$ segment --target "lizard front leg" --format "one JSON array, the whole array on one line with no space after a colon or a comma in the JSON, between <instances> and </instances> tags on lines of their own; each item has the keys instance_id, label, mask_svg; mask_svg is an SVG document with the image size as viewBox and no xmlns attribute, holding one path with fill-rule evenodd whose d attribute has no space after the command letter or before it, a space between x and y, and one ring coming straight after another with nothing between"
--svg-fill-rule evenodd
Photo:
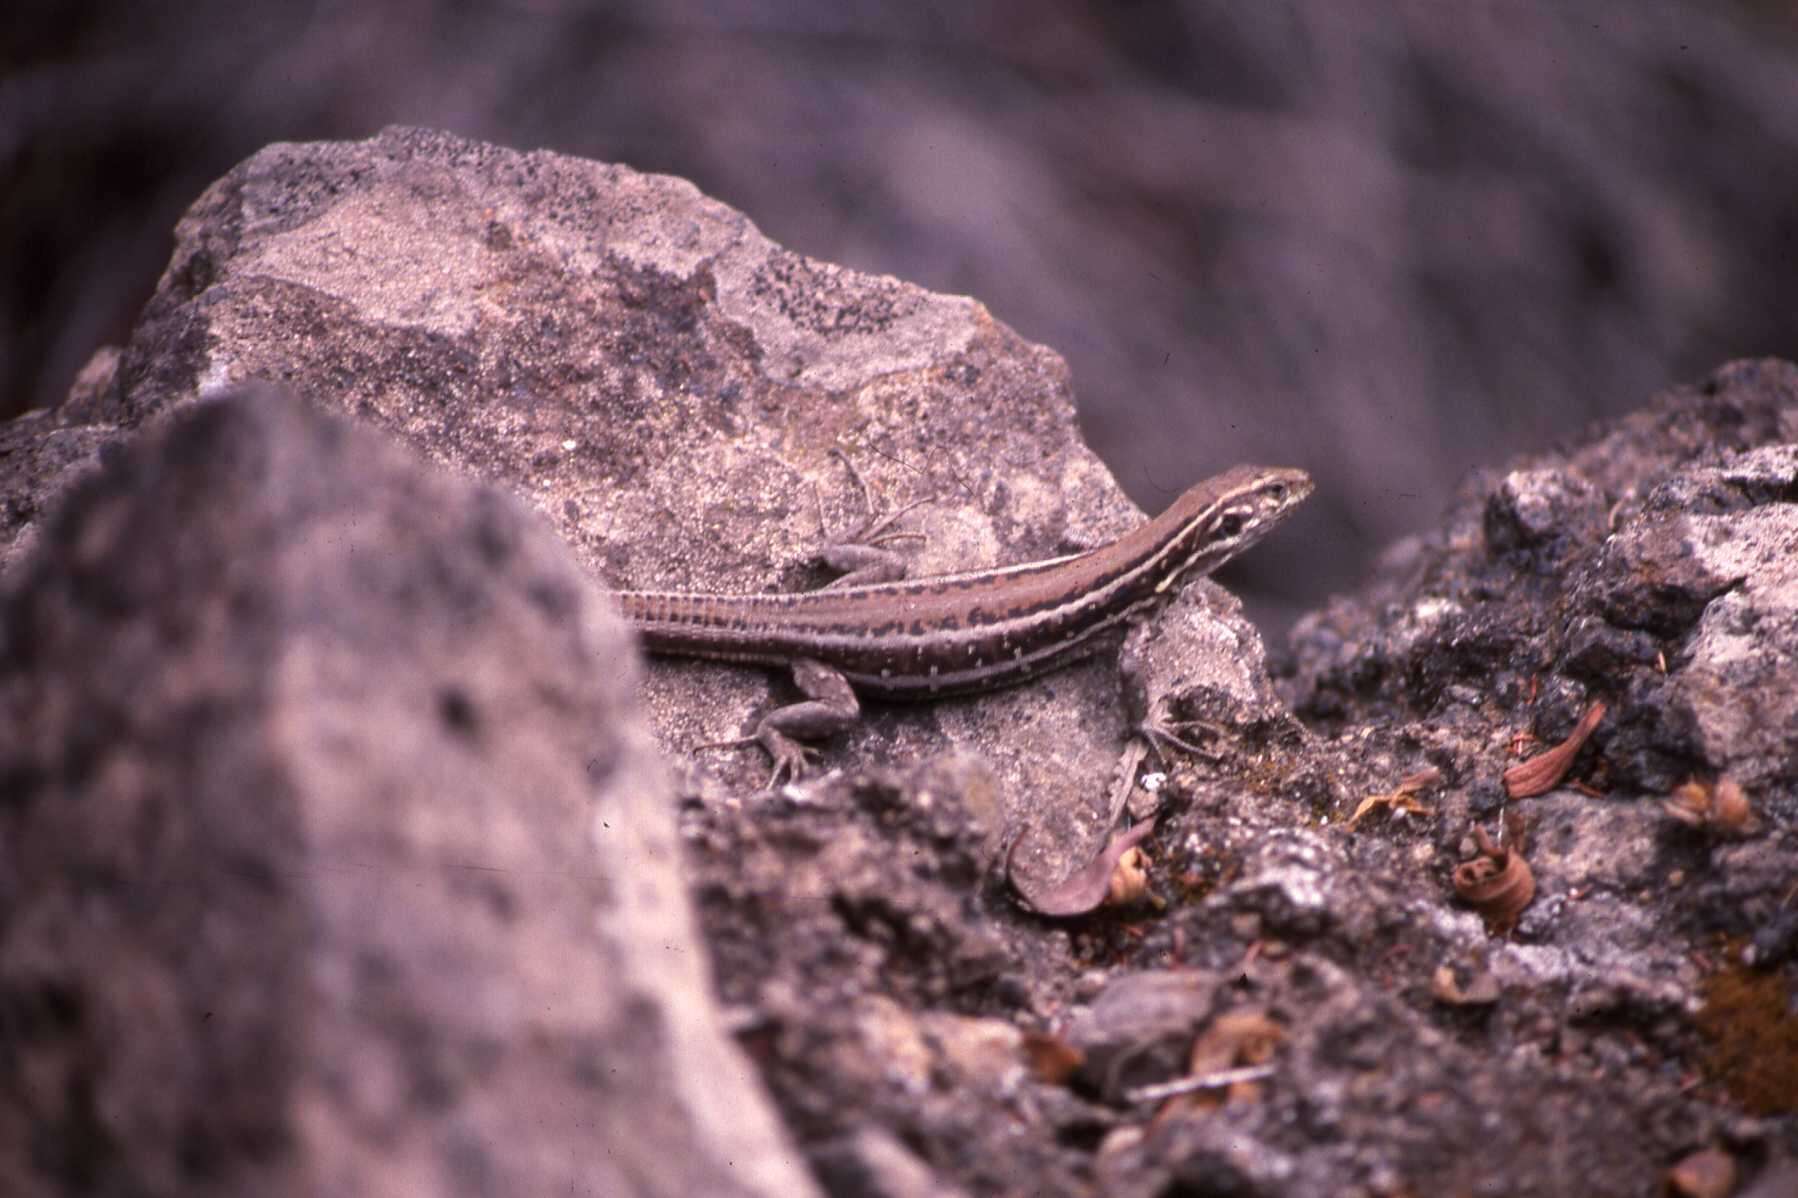
<instances>
[{"instance_id":1,"label":"lizard front leg","mask_svg":"<svg viewBox=\"0 0 1798 1198\"><path fill-rule=\"evenodd\" d=\"M834 540L825 526L821 502L819 512L820 526L826 543L817 554L818 559L841 576L826 585L827 589L899 580L907 575L909 566L905 557L883 547L896 541L925 539L922 534L889 530L898 519L930 500L926 497L884 514L877 513L870 488L848 456L834 447L830 454L841 462L860 491L864 517L862 525L839 540Z\"/></svg>"},{"instance_id":2,"label":"lizard front leg","mask_svg":"<svg viewBox=\"0 0 1798 1198\"><path fill-rule=\"evenodd\" d=\"M808 767L813 750L799 741L823 739L853 727L860 719L859 702L845 676L823 663L810 658L796 660L791 667L794 682L809 701L786 705L766 714L749 740L763 745L775 766L768 785L771 789L783 774L795 779ZM928 501L926 497L884 514L877 512L869 486L846 454L834 447L830 454L842 463L859 490L865 519L857 529L818 550L818 559L842 575L825 586L833 588L897 580L907 576L907 560L883 546L902 540L923 540L922 534L891 530L898 519ZM820 526L829 541L820 504Z\"/></svg>"},{"instance_id":3,"label":"lizard front leg","mask_svg":"<svg viewBox=\"0 0 1798 1198\"><path fill-rule=\"evenodd\" d=\"M752 735L699 747L721 747L760 743L775 763L768 787L776 786L783 774L794 780L805 771L815 750L800 741L822 739L851 728L860 721L859 701L844 675L816 659L802 658L791 663L792 677L807 700L777 708L763 717ZM821 502L819 506L820 528L827 542L815 557L841 576L826 585L826 589L892 581L905 577L909 569L905 558L884 547L900 540L924 540L922 534L893 530L894 523L929 499L924 498L883 514L876 510L871 489L845 453L833 447L831 455L841 461L859 491L864 514L863 524L838 541L831 541Z\"/></svg>"}]
</instances>

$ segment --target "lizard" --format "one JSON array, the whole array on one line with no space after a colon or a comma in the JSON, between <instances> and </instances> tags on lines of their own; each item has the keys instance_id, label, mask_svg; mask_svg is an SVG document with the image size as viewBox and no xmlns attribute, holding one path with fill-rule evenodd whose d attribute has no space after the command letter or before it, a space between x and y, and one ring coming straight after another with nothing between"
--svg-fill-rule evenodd
<instances>
[{"instance_id":1,"label":"lizard","mask_svg":"<svg viewBox=\"0 0 1798 1198\"><path fill-rule=\"evenodd\" d=\"M839 557L859 568L827 587L807 592L740 594L650 591L607 592L650 653L788 669L805 699L767 712L751 735L700 747L761 744L774 763L770 784L803 774L813 749L802 743L840 733L860 721L859 696L911 702L1011 687L1119 645L1130 626L1153 617L1186 580L1211 573L1281 525L1314 488L1308 473L1295 468L1239 465L1190 487L1159 516L1092 550L1016 565L909 579L859 545ZM900 511L862 528L869 545L914 534L876 536ZM1151 741L1175 737L1147 728Z\"/></svg>"}]
</instances>

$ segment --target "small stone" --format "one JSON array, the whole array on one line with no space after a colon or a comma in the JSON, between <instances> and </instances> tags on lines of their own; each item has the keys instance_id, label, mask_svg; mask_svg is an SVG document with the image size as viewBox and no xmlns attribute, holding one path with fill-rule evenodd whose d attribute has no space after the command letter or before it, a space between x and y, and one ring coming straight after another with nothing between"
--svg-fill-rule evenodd
<instances>
[{"instance_id":1,"label":"small stone","mask_svg":"<svg viewBox=\"0 0 1798 1198\"><path fill-rule=\"evenodd\" d=\"M1524 551L1546 551L1552 557L1571 545L1596 539L1606 514L1604 496L1591 484L1571 470L1516 470L1505 476L1487 502L1483 523L1488 545L1495 554L1514 555Z\"/></svg>"}]
</instances>

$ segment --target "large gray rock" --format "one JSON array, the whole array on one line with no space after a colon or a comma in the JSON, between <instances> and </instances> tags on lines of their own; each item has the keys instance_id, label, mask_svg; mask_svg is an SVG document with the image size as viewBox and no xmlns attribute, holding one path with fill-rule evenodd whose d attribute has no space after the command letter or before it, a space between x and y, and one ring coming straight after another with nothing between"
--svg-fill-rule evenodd
<instances>
[{"instance_id":1,"label":"large gray rock","mask_svg":"<svg viewBox=\"0 0 1798 1198\"><path fill-rule=\"evenodd\" d=\"M508 497L422 466L377 436L272 393L211 401L156 428L79 488L18 570L0 613L0 1159L5 1193L426 1193L787 1194L808 1192L747 1065L718 1029L679 874L668 787L634 707L629 643L555 538Z\"/></svg>"},{"instance_id":2,"label":"large gray rock","mask_svg":"<svg viewBox=\"0 0 1798 1198\"><path fill-rule=\"evenodd\" d=\"M615 588L761 590L817 586L816 549L863 518L858 494L831 451L841 447L889 504L931 497L905 524L929 538L914 552L913 573L939 573L1046 557L1106 541L1141 518L1079 437L1065 363L996 322L978 302L806 259L765 239L748 219L682 181L543 152L525 154L422 130L393 129L367 142L270 146L208 189L178 226L171 266L109 378L101 368L59 414L58 443L40 435L14 453L22 461L75 453L71 429L124 425L240 379L276 378L395 434L430 458L499 485L542 511L594 577ZM834 746L824 766L906 761L953 744L976 744L999 778L1008 822L1037 827L1026 862L1043 877L1061 877L1098 846L1111 808L1105 796L1125 723L1112 670L1101 662L993 698L874 710L866 732ZM673 663L650 672L643 696L658 737L672 751L741 733L789 684L760 671ZM768 776L760 749L710 754L688 785L715 798ZM15 503L0 539L15 539L36 508ZM1185 484L1232 464L1195 454Z\"/></svg>"}]
</instances>

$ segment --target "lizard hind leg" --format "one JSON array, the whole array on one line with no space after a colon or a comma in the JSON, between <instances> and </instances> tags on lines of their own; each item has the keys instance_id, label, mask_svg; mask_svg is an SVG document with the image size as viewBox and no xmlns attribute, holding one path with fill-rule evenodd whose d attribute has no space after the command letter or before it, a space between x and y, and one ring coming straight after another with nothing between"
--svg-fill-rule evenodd
<instances>
[{"instance_id":1,"label":"lizard hind leg","mask_svg":"<svg viewBox=\"0 0 1798 1198\"><path fill-rule=\"evenodd\" d=\"M772 789L783 772L796 780L809 764L808 755L812 750L797 741L822 739L853 728L860 720L860 704L848 680L836 670L812 658L797 659L791 667L793 680L808 700L780 707L763 716L754 735L775 761L769 785Z\"/></svg>"},{"instance_id":2,"label":"lizard hind leg","mask_svg":"<svg viewBox=\"0 0 1798 1198\"><path fill-rule=\"evenodd\" d=\"M860 720L860 704L848 680L840 672L814 659L800 658L791 665L794 682L808 699L776 708L763 716L752 735L696 746L696 749L735 747L758 742L774 761L767 789L775 788L784 776L795 781L806 772L815 749L799 742L822 739L853 728Z\"/></svg>"}]
</instances>

